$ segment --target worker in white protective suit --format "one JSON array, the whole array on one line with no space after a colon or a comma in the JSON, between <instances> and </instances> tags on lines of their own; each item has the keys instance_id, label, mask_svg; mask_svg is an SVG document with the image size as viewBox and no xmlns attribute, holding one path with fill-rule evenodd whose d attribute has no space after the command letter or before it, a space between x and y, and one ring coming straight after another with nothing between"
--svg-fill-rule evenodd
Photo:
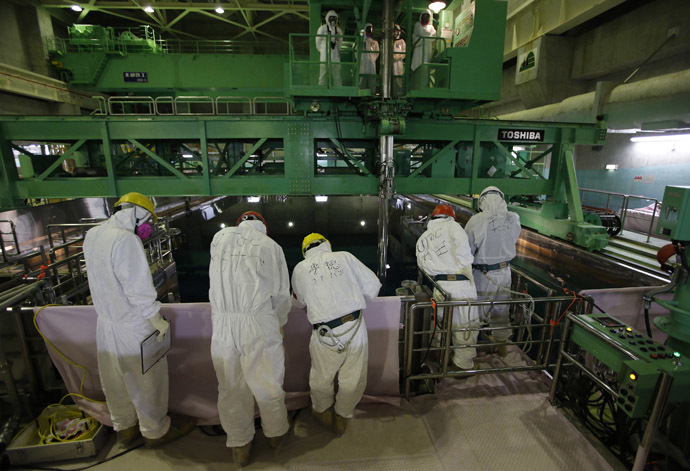
<instances>
[{"instance_id":1,"label":"worker in white protective suit","mask_svg":"<svg viewBox=\"0 0 690 471\"><path fill-rule=\"evenodd\" d=\"M362 312L366 305L366 301L375 299L382 285L374 273L350 253L342 251L332 252L330 243L322 234L312 233L303 239L302 250L305 259L296 265L292 277L292 286L296 305L307 307L307 317L313 328L309 346L311 361L309 380L313 415L319 422L339 435L345 432L347 420L353 416L355 407L360 400L366 387L368 356L368 335ZM338 393L334 396L334 377L338 374Z\"/></svg>"},{"instance_id":2,"label":"worker in white protective suit","mask_svg":"<svg viewBox=\"0 0 690 471\"><path fill-rule=\"evenodd\" d=\"M456 222L454 210L448 205L442 204L434 208L427 229L419 238L416 245L416 253L418 266L435 280L438 285L454 300L472 300L476 298L476 292L472 278L472 256L467 236L461 226ZM453 308L452 324L453 330L464 328L479 327L479 317L477 309L458 306ZM473 361L476 356L476 347L464 347L453 349L452 363L458 368L466 370L474 367ZM478 331L464 332L454 332L452 336L452 345L456 347L467 345L476 344ZM434 298L439 299L438 293L434 293Z\"/></svg>"},{"instance_id":3,"label":"worker in white protective suit","mask_svg":"<svg viewBox=\"0 0 690 471\"><path fill-rule=\"evenodd\" d=\"M123 447L131 444L142 434L148 447L155 447L179 438L193 429L192 422L177 422L172 424L168 414L168 368L165 356L142 375L141 342L157 330L160 341L169 328L169 323L159 315L160 306L142 241L152 233L148 220L157 221L152 201L142 193L132 192L121 197L115 204L116 213L106 221L87 232L83 245L90 292L97 315L97 356L100 379L118 441Z\"/></svg>"},{"instance_id":4,"label":"worker in white protective suit","mask_svg":"<svg viewBox=\"0 0 690 471\"><path fill-rule=\"evenodd\" d=\"M510 262L516 255L516 243L520 237L521 229L519 214L508 211L504 196L500 189L494 186L488 186L480 195L478 202L479 212L471 217L465 228L471 251L474 256L473 273L479 299L490 298L496 300L510 299L511 275ZM509 305L482 306L482 318L490 323L490 327L508 327L510 323ZM505 342L511 335L513 329L506 328L493 330L491 339L495 342ZM505 346L499 346L498 350L501 355L505 355Z\"/></svg>"},{"instance_id":5,"label":"worker in white protective suit","mask_svg":"<svg viewBox=\"0 0 690 471\"><path fill-rule=\"evenodd\" d=\"M291 304L288 271L283 251L280 246L267 235L267 225L264 218L258 213L251 211L243 214L238 218L236 227L228 227L216 233L211 244L209 273L210 281L209 297L212 310L212 329L211 354L219 385L218 407L221 424L227 435L226 446L232 448L235 464L242 467L248 463L255 431L254 423L255 399L260 412L263 431L273 449L278 447L289 428L283 386L285 366L281 328L286 323Z\"/></svg>"},{"instance_id":6,"label":"worker in white protective suit","mask_svg":"<svg viewBox=\"0 0 690 471\"><path fill-rule=\"evenodd\" d=\"M372 95L376 95L376 62L379 56L379 43L373 37L373 25L367 22L364 32L364 36L362 40L362 47L359 72L360 73L359 86L360 89L368 89Z\"/></svg>"},{"instance_id":7,"label":"worker in white protective suit","mask_svg":"<svg viewBox=\"0 0 690 471\"><path fill-rule=\"evenodd\" d=\"M340 51L343 40L341 27L337 26L338 20L338 14L333 10L329 10L325 17L326 23L320 26L317 31L317 36L315 40L316 48L319 52L321 65L320 63L319 85L327 85L326 77L327 77L329 54L330 58L331 86L342 86L340 63Z\"/></svg>"},{"instance_id":8,"label":"worker in white protective suit","mask_svg":"<svg viewBox=\"0 0 690 471\"><path fill-rule=\"evenodd\" d=\"M431 21L433 17L430 10L426 10L420 14L419 21L415 23L412 36L413 50L411 62L411 72L417 70L421 65L429 62L431 58L433 45L433 40L425 39L436 36L436 31ZM427 66L421 71L422 75L419 79L420 86L425 87L429 86L429 71Z\"/></svg>"},{"instance_id":9,"label":"worker in white protective suit","mask_svg":"<svg viewBox=\"0 0 690 471\"><path fill-rule=\"evenodd\" d=\"M403 81L404 69L404 61L406 53L406 43L402 36L402 32L401 27L397 24L395 24L394 29L393 63L393 88L392 93L394 97L401 97L404 93Z\"/></svg>"}]
</instances>

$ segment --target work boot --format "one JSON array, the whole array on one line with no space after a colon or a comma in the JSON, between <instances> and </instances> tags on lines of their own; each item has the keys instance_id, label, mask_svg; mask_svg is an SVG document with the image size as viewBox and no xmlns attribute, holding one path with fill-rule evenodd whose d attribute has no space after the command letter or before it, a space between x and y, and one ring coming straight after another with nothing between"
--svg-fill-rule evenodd
<instances>
[{"instance_id":1,"label":"work boot","mask_svg":"<svg viewBox=\"0 0 690 471\"><path fill-rule=\"evenodd\" d=\"M251 441L243 446L237 447L233 447L232 451L234 463L239 467L243 467L247 465L249 461L252 445Z\"/></svg>"},{"instance_id":2,"label":"work boot","mask_svg":"<svg viewBox=\"0 0 690 471\"><path fill-rule=\"evenodd\" d=\"M497 343L501 345L495 345L495 351L499 356L503 358L506 357L507 353L507 345L505 344L506 340L497 340L493 335L489 335L488 338L490 339L491 343Z\"/></svg>"},{"instance_id":3,"label":"work boot","mask_svg":"<svg viewBox=\"0 0 690 471\"><path fill-rule=\"evenodd\" d=\"M123 430L116 432L118 446L127 447L133 443L140 437L140 432L138 424Z\"/></svg>"},{"instance_id":4,"label":"work boot","mask_svg":"<svg viewBox=\"0 0 690 471\"><path fill-rule=\"evenodd\" d=\"M333 427L333 431L339 436L343 435L346 429L347 423L347 418L345 418L336 413L334 416Z\"/></svg>"},{"instance_id":5,"label":"work boot","mask_svg":"<svg viewBox=\"0 0 690 471\"><path fill-rule=\"evenodd\" d=\"M171 423L168 433L159 438L153 439L145 438L145 444L147 448L154 448L176 440L188 434L194 429L195 425L193 421L189 420L182 420Z\"/></svg>"},{"instance_id":6,"label":"work boot","mask_svg":"<svg viewBox=\"0 0 690 471\"><path fill-rule=\"evenodd\" d=\"M278 448L283 441L287 434L287 433L282 435L274 437L266 437L268 438L269 446L274 450Z\"/></svg>"},{"instance_id":7,"label":"work boot","mask_svg":"<svg viewBox=\"0 0 690 471\"><path fill-rule=\"evenodd\" d=\"M311 411L314 418L321 424L328 429L332 429L334 420L334 411L333 407L331 407L322 412L316 412L313 408Z\"/></svg>"}]
</instances>

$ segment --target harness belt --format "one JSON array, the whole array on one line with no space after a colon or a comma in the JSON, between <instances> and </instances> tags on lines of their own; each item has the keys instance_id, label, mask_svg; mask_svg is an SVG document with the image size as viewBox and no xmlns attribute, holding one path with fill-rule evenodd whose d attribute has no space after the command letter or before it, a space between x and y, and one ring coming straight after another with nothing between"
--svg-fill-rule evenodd
<instances>
[{"instance_id":1,"label":"harness belt","mask_svg":"<svg viewBox=\"0 0 690 471\"><path fill-rule=\"evenodd\" d=\"M465 281L465 280L469 281L468 277L464 275L460 274L444 274L440 275L437 275L433 276L434 281Z\"/></svg>"},{"instance_id":2,"label":"harness belt","mask_svg":"<svg viewBox=\"0 0 690 471\"><path fill-rule=\"evenodd\" d=\"M334 329L348 322L356 320L360 317L361 311L362 310L358 310L345 315L339 318L334 319L330 321L321 323L313 324L313 330L316 330L323 326L325 326L331 329Z\"/></svg>"},{"instance_id":3,"label":"harness belt","mask_svg":"<svg viewBox=\"0 0 690 471\"><path fill-rule=\"evenodd\" d=\"M485 273L491 271L502 269L510 266L510 261L502 262L495 264L473 264L472 267Z\"/></svg>"}]
</instances>

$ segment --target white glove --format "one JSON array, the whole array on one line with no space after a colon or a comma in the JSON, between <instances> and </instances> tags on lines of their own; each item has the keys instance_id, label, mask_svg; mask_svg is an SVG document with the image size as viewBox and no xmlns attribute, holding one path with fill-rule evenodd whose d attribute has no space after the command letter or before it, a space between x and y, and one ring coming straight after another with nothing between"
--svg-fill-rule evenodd
<instances>
[{"instance_id":1,"label":"white glove","mask_svg":"<svg viewBox=\"0 0 690 471\"><path fill-rule=\"evenodd\" d=\"M170 326L170 322L165 319L158 313L153 317L148 319L151 324L159 333L157 337L157 341L162 342L164 337Z\"/></svg>"}]
</instances>

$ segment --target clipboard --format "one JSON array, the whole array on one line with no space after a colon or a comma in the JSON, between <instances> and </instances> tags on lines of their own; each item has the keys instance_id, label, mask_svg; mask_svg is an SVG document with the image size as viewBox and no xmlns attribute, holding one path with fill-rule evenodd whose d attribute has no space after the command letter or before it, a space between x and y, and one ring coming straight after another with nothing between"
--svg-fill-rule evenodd
<instances>
[{"instance_id":1,"label":"clipboard","mask_svg":"<svg viewBox=\"0 0 690 471\"><path fill-rule=\"evenodd\" d=\"M157 337L160 331L156 330L145 338L140 344L141 352L141 358L142 374L146 374L146 372L165 356L171 348L172 344L171 328L170 327L164 335L163 340L164 341L158 342Z\"/></svg>"}]
</instances>

